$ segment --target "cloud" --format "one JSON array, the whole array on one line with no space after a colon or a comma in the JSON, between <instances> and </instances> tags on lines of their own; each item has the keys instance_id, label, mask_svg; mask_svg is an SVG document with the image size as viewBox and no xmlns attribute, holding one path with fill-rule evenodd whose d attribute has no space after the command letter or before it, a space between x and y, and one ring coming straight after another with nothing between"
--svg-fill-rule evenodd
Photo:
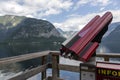
<instances>
[{"instance_id":1,"label":"cloud","mask_svg":"<svg viewBox=\"0 0 120 80\"><path fill-rule=\"evenodd\" d=\"M9 15L20 15L20 16L26 16L26 15L30 15L30 13L32 10L28 8L25 6L20 5L17 1L14 0L12 1L12 0L2 1L0 2L0 14L6 15L5 14L9 14ZM31 11L30 10L31 10Z\"/></svg>"},{"instance_id":2,"label":"cloud","mask_svg":"<svg viewBox=\"0 0 120 80\"><path fill-rule=\"evenodd\" d=\"M112 12L113 16L113 21L111 22L120 22L120 10L110 10L108 11Z\"/></svg>"},{"instance_id":3,"label":"cloud","mask_svg":"<svg viewBox=\"0 0 120 80\"><path fill-rule=\"evenodd\" d=\"M70 0L64 0L66 1L62 0L49 0L51 1L47 0L1 0L0 3L0 9L1 7L0 12L0 14L4 14L2 15L7 14L19 15L23 16L32 15L35 17L42 17L51 15L55 14L59 14L63 12L63 10L69 10L73 4L74 3Z\"/></svg>"},{"instance_id":4,"label":"cloud","mask_svg":"<svg viewBox=\"0 0 120 80\"><path fill-rule=\"evenodd\" d=\"M106 8L104 7L102 7L101 6L100 11L102 11Z\"/></svg>"},{"instance_id":5,"label":"cloud","mask_svg":"<svg viewBox=\"0 0 120 80\"><path fill-rule=\"evenodd\" d=\"M85 16L80 15L72 14L74 15L69 15L67 20L63 21L65 22L58 23L54 23L54 24L57 28L61 28L62 30L67 31L71 30L74 31L78 31L82 29L94 16L101 14L101 13L90 13L92 14L83 15ZM104 13L102 13L102 14L103 14Z\"/></svg>"},{"instance_id":6,"label":"cloud","mask_svg":"<svg viewBox=\"0 0 120 80\"><path fill-rule=\"evenodd\" d=\"M54 24L57 28L61 28L62 30L67 31L71 30L78 31L82 29L91 19L97 15L103 16L102 15L106 12L108 11L102 11L102 12L93 13L85 15L86 16L78 15L74 14L69 16L69 18L63 22L59 23L54 23ZM109 10L111 13L112 11L113 17L112 23L115 22L120 22L120 10Z\"/></svg>"},{"instance_id":7,"label":"cloud","mask_svg":"<svg viewBox=\"0 0 120 80\"><path fill-rule=\"evenodd\" d=\"M22 8L19 4L18 6L17 3L12 1L8 1L5 3L6 2L1 2L0 5L1 10L0 8L1 15L3 12L3 14L8 13L12 14L13 13L17 14L15 13L21 13L22 12Z\"/></svg>"},{"instance_id":8,"label":"cloud","mask_svg":"<svg viewBox=\"0 0 120 80\"><path fill-rule=\"evenodd\" d=\"M81 6L83 6L87 4L87 5L96 6L106 6L112 3L112 1L108 0L79 0L76 4L76 6L74 8L75 10L79 8Z\"/></svg>"},{"instance_id":9,"label":"cloud","mask_svg":"<svg viewBox=\"0 0 120 80\"><path fill-rule=\"evenodd\" d=\"M46 16L53 14L60 14L58 13L63 12L59 10L59 11L56 9L51 8L53 9L49 9L43 14Z\"/></svg>"},{"instance_id":10,"label":"cloud","mask_svg":"<svg viewBox=\"0 0 120 80\"><path fill-rule=\"evenodd\" d=\"M106 6L112 2L109 0L92 0L91 4L94 6L99 6L97 5L102 6Z\"/></svg>"},{"instance_id":11,"label":"cloud","mask_svg":"<svg viewBox=\"0 0 120 80\"><path fill-rule=\"evenodd\" d=\"M73 14L71 18L70 16L68 19L61 23L54 23L54 25L58 28L60 28L65 31L74 30L72 31L77 31L83 28L85 25L85 24L89 23L87 22L91 20L90 19L95 15L91 14L93 15L88 15L84 16L78 15L74 16L76 15L73 16Z\"/></svg>"},{"instance_id":12,"label":"cloud","mask_svg":"<svg viewBox=\"0 0 120 80\"><path fill-rule=\"evenodd\" d=\"M64 19L63 22L54 22L54 25L58 28L62 28L62 29L67 31L68 30L79 30L83 28L88 22L89 21L96 15L101 15L105 13L106 6L110 5L111 3L115 5L119 5L113 0L79 0L76 2L73 1L75 0L0 0L0 15L10 14L13 15L25 16L37 18L47 19L47 16L57 15L60 14L64 13L63 17L64 17L65 21ZM86 6L90 7L92 6L96 7L96 6L100 7L100 12L96 12L90 13L89 11L89 14L82 16L84 15L80 15L80 10L76 10L79 12L73 12L76 11L71 9L77 9L82 6ZM119 21L120 23L120 16L119 18L120 12L119 7L116 7L117 10L108 10L111 11L113 13L114 19L113 17L113 22L117 22ZM68 14L70 16L65 16L64 15L64 14L66 15ZM63 12L65 11L69 11L67 13ZM113 1L115 2L112 2Z\"/></svg>"}]
</instances>

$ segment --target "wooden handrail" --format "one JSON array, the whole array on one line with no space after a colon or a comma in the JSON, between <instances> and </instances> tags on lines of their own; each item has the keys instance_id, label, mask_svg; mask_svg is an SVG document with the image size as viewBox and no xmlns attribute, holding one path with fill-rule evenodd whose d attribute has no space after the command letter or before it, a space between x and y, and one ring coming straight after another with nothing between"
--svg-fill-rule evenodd
<instances>
[{"instance_id":1,"label":"wooden handrail","mask_svg":"<svg viewBox=\"0 0 120 80\"><path fill-rule=\"evenodd\" d=\"M47 64L43 65L42 65L27 71L26 71L19 75L9 79L10 80L25 80L33 76L34 75L39 74L37 73L44 72L47 68Z\"/></svg>"},{"instance_id":2,"label":"wooden handrail","mask_svg":"<svg viewBox=\"0 0 120 80\"><path fill-rule=\"evenodd\" d=\"M48 64L46 59L47 57L45 56L52 55L53 59L53 61L52 61L54 65L52 65L52 68L54 68L54 66L58 67L58 65L57 64L59 63L57 63L55 64L54 60L55 61L59 62L59 53L61 52L57 51L44 51L42 52L34 53L22 55L12 57L4 58L0 59L0 64L5 64L18 62L27 60L35 58L37 58L41 57L42 61L42 65L36 68L34 68L30 70L26 71L19 75L9 79L10 80L25 80L41 72L42 72L41 79L42 80L46 79L46 69L50 67L48 67L49 62ZM52 77L53 80L57 80L57 79L59 76L59 69L57 68L55 69L51 69L53 70L53 76L55 77ZM54 71L55 73L56 71L58 72L54 75Z\"/></svg>"},{"instance_id":3,"label":"wooden handrail","mask_svg":"<svg viewBox=\"0 0 120 80\"><path fill-rule=\"evenodd\" d=\"M0 61L0 65L3 64L15 63L18 62L27 60L41 57L42 61L42 65L32 69L24 72L21 74L10 79L8 80L26 80L26 79L31 77L41 72L42 72L42 75L41 80L47 79L46 78L46 69L51 68L52 68L52 76L53 74L52 78L51 76L52 80L61 80L57 77L59 77L59 70L63 70L75 72L80 72L79 67L80 66L76 66L61 64L59 64L59 56L60 52L58 51L45 51L41 52L33 53L22 55L16 56L5 58L1 58ZM106 60L104 61L109 61L109 58L120 58L120 54L112 53L108 53L104 54L102 53L97 53L96 57L102 57ZM52 55L51 58L52 56L52 60L51 65L49 62L48 64L46 58L48 55ZM23 76L24 74L24 78Z\"/></svg>"},{"instance_id":4,"label":"wooden handrail","mask_svg":"<svg viewBox=\"0 0 120 80\"><path fill-rule=\"evenodd\" d=\"M42 51L44 52L40 52L27 54L16 56L11 57L3 58L0 59L0 64L5 64L18 62L27 60L36 58L49 55L49 54L53 54L57 56L59 55L59 51ZM102 57L115 58L120 58L120 54L116 53L107 53L105 54L101 53L97 53L96 57L97 56L98 57Z\"/></svg>"},{"instance_id":5,"label":"wooden handrail","mask_svg":"<svg viewBox=\"0 0 120 80\"><path fill-rule=\"evenodd\" d=\"M37 58L44 56L50 55L49 54L50 51L45 51L41 52L33 53L21 55L11 57L3 58L0 59L0 64L4 64L13 63L19 62L32 59Z\"/></svg>"},{"instance_id":6,"label":"wooden handrail","mask_svg":"<svg viewBox=\"0 0 120 80\"><path fill-rule=\"evenodd\" d=\"M101 53L97 53L96 56L97 57L103 57L116 58L120 58L120 53L104 53L106 54Z\"/></svg>"},{"instance_id":7,"label":"wooden handrail","mask_svg":"<svg viewBox=\"0 0 120 80\"><path fill-rule=\"evenodd\" d=\"M63 64L59 64L59 68L60 70L64 70L74 72L80 72L80 67L78 66L69 65Z\"/></svg>"},{"instance_id":8,"label":"wooden handrail","mask_svg":"<svg viewBox=\"0 0 120 80\"><path fill-rule=\"evenodd\" d=\"M104 59L104 61L109 61L111 57L112 58L120 58L120 54L118 53L108 53L102 54L104 53L99 53L95 56L98 57L103 57Z\"/></svg>"}]
</instances>

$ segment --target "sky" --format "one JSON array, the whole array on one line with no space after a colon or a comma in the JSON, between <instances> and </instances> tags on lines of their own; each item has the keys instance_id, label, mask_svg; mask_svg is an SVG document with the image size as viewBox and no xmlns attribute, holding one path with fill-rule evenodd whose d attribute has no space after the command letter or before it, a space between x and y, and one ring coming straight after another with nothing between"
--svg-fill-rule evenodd
<instances>
[{"instance_id":1,"label":"sky","mask_svg":"<svg viewBox=\"0 0 120 80\"><path fill-rule=\"evenodd\" d=\"M0 16L7 15L11 15L24 16L34 18L46 20L50 22L57 28L59 28L63 30L64 31L68 31L72 30L77 31L83 28L94 16L98 15L102 16L105 12L109 11L112 12L113 16L113 20L112 23L115 22L120 22L120 0L0 0Z\"/></svg>"}]
</instances>

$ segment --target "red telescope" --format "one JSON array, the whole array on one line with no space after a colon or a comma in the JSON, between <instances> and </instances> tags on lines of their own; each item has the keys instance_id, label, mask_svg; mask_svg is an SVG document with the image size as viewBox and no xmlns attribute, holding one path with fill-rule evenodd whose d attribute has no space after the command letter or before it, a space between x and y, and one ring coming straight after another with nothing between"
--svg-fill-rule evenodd
<instances>
[{"instance_id":1,"label":"red telescope","mask_svg":"<svg viewBox=\"0 0 120 80\"><path fill-rule=\"evenodd\" d=\"M108 29L108 26L111 22L113 17L111 12L107 12L101 17L98 15L93 18L83 29L76 34L72 36L62 43L62 46L60 50L62 56L74 59L76 60L85 61L85 62L89 60L91 56L95 53L98 46L99 46L99 42L100 43L103 36Z\"/></svg>"}]
</instances>

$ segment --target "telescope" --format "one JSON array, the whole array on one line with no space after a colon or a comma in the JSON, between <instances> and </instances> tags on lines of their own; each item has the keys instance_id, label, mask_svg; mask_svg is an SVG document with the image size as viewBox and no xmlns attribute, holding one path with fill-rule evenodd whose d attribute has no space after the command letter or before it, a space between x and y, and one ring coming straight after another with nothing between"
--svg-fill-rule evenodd
<instances>
[{"instance_id":1,"label":"telescope","mask_svg":"<svg viewBox=\"0 0 120 80\"><path fill-rule=\"evenodd\" d=\"M86 24L82 30L81 30L76 34L72 36L66 40L61 44L60 53L60 55L66 58L68 58L81 61L86 62L92 57L90 56L95 56L96 52L96 50L101 42L101 40L103 36L106 32L108 30L108 26L111 22L113 17L111 12L106 12L103 16L99 17L101 16L97 15L89 22L88 22L87 26Z\"/></svg>"}]
</instances>

